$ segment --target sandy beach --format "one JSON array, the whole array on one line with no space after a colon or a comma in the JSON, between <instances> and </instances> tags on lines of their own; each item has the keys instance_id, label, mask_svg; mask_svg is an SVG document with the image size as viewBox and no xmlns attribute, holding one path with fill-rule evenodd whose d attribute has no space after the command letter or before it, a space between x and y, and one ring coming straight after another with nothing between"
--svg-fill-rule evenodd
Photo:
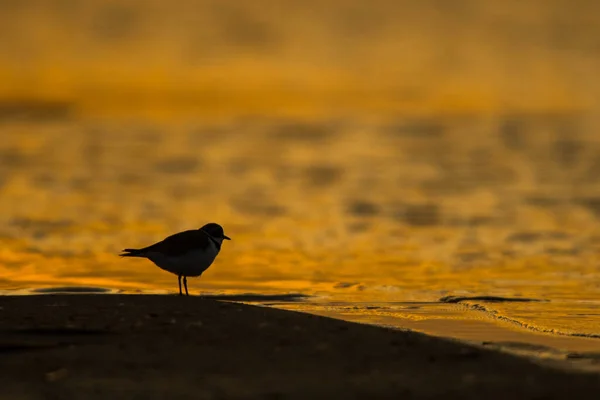
<instances>
[{"instance_id":1,"label":"sandy beach","mask_svg":"<svg viewBox=\"0 0 600 400\"><path fill-rule=\"evenodd\" d=\"M36 296L5 296L0 298L0 347L2 354L0 366L0 399L127 398L162 399L166 398L223 399L259 398L263 399L352 398L537 399L584 398L600 389L600 375L553 370L511 355L411 332L406 332L353 323L312 315L263 307L191 297L144 295L40 295Z\"/></svg>"}]
</instances>

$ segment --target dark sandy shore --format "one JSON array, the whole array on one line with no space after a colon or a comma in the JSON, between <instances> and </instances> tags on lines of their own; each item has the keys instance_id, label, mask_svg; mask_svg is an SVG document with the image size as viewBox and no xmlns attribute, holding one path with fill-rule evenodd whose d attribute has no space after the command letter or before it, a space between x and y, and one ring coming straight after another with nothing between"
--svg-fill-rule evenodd
<instances>
[{"instance_id":1,"label":"dark sandy shore","mask_svg":"<svg viewBox=\"0 0 600 400\"><path fill-rule=\"evenodd\" d=\"M591 398L600 393L600 375L552 370L513 356L414 333L396 331L281 310L190 297L139 295L42 295L17 297L0 297L0 399L88 399L99 398L148 399L235 399L242 398L281 399L285 398L306 399L316 398L337 399L370 398L516 399Z\"/></svg>"}]
</instances>

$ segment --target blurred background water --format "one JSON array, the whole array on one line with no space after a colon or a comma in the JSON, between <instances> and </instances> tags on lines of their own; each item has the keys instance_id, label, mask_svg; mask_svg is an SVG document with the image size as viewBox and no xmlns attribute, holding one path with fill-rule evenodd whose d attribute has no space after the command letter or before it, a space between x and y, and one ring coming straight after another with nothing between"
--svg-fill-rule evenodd
<instances>
[{"instance_id":1,"label":"blurred background water","mask_svg":"<svg viewBox=\"0 0 600 400\"><path fill-rule=\"evenodd\" d=\"M149 245L176 231L197 228L209 221L220 222L234 241L226 243L216 263L198 280L189 281L194 293L301 293L318 296L321 305L309 305L344 316L350 310L371 321L401 313L391 303L434 302L445 296L494 296L545 301L465 305L495 318L544 332L600 336L600 228L600 83L600 3L592 1L356 1L328 0L299 2L179 0L170 1L1 0L0 11L0 288L7 292L61 286L96 286L132 291L175 291L177 279L143 260L120 260L116 255L122 248Z\"/></svg>"}]
</instances>

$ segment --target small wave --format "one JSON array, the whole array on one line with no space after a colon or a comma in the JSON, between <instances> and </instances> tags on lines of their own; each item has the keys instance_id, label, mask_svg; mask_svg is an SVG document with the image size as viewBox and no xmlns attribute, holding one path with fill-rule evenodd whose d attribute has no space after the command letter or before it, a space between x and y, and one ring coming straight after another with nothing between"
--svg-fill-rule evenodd
<instances>
[{"instance_id":1,"label":"small wave","mask_svg":"<svg viewBox=\"0 0 600 400\"><path fill-rule=\"evenodd\" d=\"M469 303L465 304L461 303L461 305L471 311L476 311L484 313L487 317L511 324L531 331L562 336L577 337L597 339L596 338L600 339L600 333L568 332L550 328L545 328L535 325L513 318L500 314L497 310L491 309L482 304L474 303ZM463 300L486 300L489 296L483 296L479 297L467 297L461 299ZM524 301L542 301L544 300L526 299ZM447 303L459 303L459 301L444 301Z\"/></svg>"},{"instance_id":2,"label":"small wave","mask_svg":"<svg viewBox=\"0 0 600 400\"><path fill-rule=\"evenodd\" d=\"M548 352L546 353L557 352L553 347L542 345L530 343L523 342L505 341L487 341L482 343L485 346L496 346L504 348L517 350L537 352Z\"/></svg>"},{"instance_id":3,"label":"small wave","mask_svg":"<svg viewBox=\"0 0 600 400\"><path fill-rule=\"evenodd\" d=\"M459 303L465 301L474 301L497 302L543 302L548 300L535 299L531 298L515 298L495 296L463 296L465 297L457 296L447 296L440 298L439 302L448 303Z\"/></svg>"},{"instance_id":4,"label":"small wave","mask_svg":"<svg viewBox=\"0 0 600 400\"><path fill-rule=\"evenodd\" d=\"M300 302L313 296L302 294L258 294L248 293L246 294L225 294L205 295L201 295L200 297L213 300L237 301L244 302L270 302L274 301L279 302Z\"/></svg>"},{"instance_id":5,"label":"small wave","mask_svg":"<svg viewBox=\"0 0 600 400\"><path fill-rule=\"evenodd\" d=\"M567 358L570 359L584 359L596 361L600 361L600 353L596 352L572 352L568 354L567 353Z\"/></svg>"},{"instance_id":6,"label":"small wave","mask_svg":"<svg viewBox=\"0 0 600 400\"><path fill-rule=\"evenodd\" d=\"M48 294L83 293L112 293L116 291L108 288L96 287L72 286L67 286L65 287L57 287L41 288L33 289L29 292L37 294Z\"/></svg>"}]
</instances>

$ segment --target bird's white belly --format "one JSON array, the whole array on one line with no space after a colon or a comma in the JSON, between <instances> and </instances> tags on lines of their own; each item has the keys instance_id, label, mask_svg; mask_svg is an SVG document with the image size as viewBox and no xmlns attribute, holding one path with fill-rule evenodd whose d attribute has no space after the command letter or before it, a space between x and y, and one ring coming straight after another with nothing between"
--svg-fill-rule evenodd
<instances>
[{"instance_id":1,"label":"bird's white belly","mask_svg":"<svg viewBox=\"0 0 600 400\"><path fill-rule=\"evenodd\" d=\"M203 251L193 251L180 256L174 257L166 256L162 254L153 253L148 255L149 259L162 269L177 275L193 277L199 276L212 264L218 253L215 248L210 248Z\"/></svg>"}]
</instances>

